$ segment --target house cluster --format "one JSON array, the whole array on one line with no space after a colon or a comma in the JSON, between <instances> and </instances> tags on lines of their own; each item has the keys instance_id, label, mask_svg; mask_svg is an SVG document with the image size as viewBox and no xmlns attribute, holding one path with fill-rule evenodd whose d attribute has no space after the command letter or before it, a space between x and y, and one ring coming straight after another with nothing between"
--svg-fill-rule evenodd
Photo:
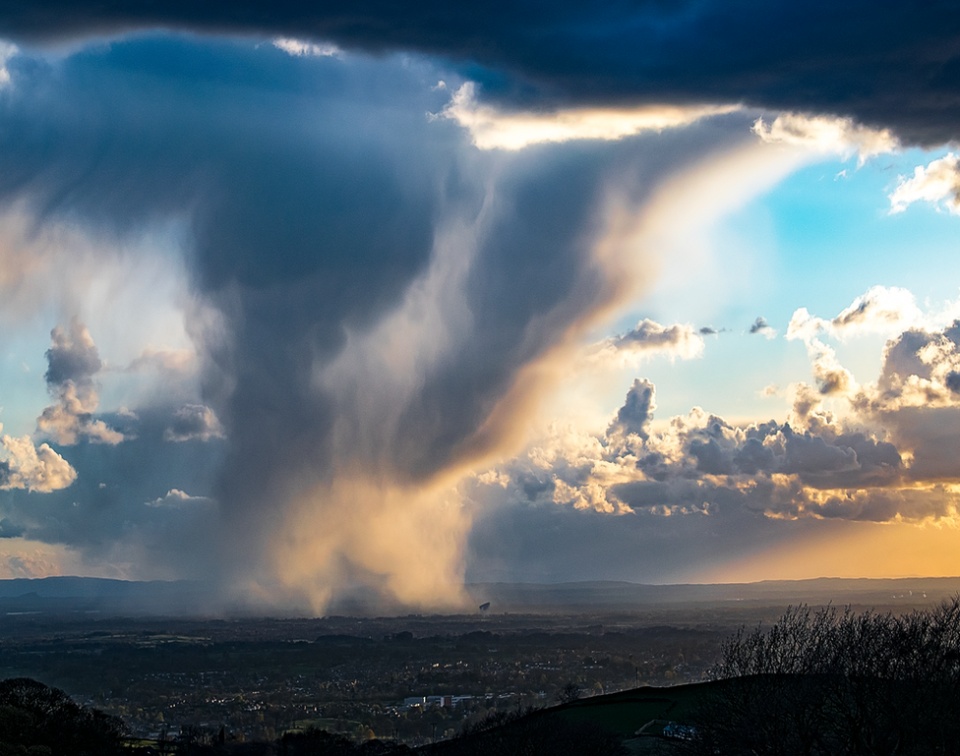
<instances>
[{"instance_id":1,"label":"house cluster","mask_svg":"<svg viewBox=\"0 0 960 756\"><path fill-rule=\"evenodd\" d=\"M419 708L424 709L432 707L451 708L473 700L476 697L472 695L429 695L429 696L416 697L418 696L404 698L402 708L407 709L412 709Z\"/></svg>"}]
</instances>

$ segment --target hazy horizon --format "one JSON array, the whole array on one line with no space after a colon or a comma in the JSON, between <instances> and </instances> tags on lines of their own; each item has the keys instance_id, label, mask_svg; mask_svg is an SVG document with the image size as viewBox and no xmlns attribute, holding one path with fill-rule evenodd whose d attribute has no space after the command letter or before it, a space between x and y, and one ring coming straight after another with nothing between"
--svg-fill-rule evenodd
<instances>
[{"instance_id":1,"label":"hazy horizon","mask_svg":"<svg viewBox=\"0 0 960 756\"><path fill-rule=\"evenodd\" d=\"M0 2L0 578L79 574L135 580L205 580L229 600L267 607L308 606L315 612L356 599L431 611L462 606L468 583L617 580L649 585L746 583L765 580L955 575L960 518L960 281L960 97L960 36L949 10L876 2L757 5L715 1L602 7L468 4L389 9L373 3L238 3L212 8L171 3Z\"/></svg>"}]
</instances>

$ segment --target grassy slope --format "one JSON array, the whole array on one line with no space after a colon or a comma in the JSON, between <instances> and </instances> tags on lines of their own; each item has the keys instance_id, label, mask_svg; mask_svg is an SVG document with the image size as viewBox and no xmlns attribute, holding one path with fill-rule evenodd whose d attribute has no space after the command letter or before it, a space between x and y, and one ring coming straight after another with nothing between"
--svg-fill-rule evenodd
<instances>
[{"instance_id":1,"label":"grassy slope","mask_svg":"<svg viewBox=\"0 0 960 756\"><path fill-rule=\"evenodd\" d=\"M704 693L716 688L717 683L710 682L669 687L644 687L612 694L582 699L550 710L550 715L563 717L572 722L591 722L624 738L630 737L640 728L653 720L682 722L688 719ZM662 727L649 729L653 732L659 734Z\"/></svg>"},{"instance_id":2,"label":"grassy slope","mask_svg":"<svg viewBox=\"0 0 960 756\"><path fill-rule=\"evenodd\" d=\"M672 750L670 742L661 737L664 725L669 721L688 722L702 697L717 688L723 682L709 682L669 687L643 687L621 692L582 699L558 706L533 712L519 720L503 725L504 731L526 726L533 720L543 721L558 717L573 725L590 724L614 734L635 754L667 754ZM424 754L443 754L446 749L442 743L422 750ZM637 738L635 733L646 725L643 736Z\"/></svg>"}]
</instances>

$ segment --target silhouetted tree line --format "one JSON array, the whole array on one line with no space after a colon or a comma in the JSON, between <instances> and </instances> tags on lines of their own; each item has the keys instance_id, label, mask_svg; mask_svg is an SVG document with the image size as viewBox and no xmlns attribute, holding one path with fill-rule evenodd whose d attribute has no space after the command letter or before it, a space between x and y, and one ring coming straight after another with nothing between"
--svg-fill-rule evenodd
<instances>
[{"instance_id":1,"label":"silhouetted tree line","mask_svg":"<svg viewBox=\"0 0 960 756\"><path fill-rule=\"evenodd\" d=\"M458 737L414 750L405 745L376 739L357 744L340 735L312 728L302 732L289 732L273 743L217 744L192 743L188 746L181 742L175 752L181 756L411 756L418 754L425 756L571 756L626 756L626 752L617 737L587 723L571 723L559 718L543 716L544 711L518 710L513 712L496 712L479 723L466 728Z\"/></svg>"},{"instance_id":2,"label":"silhouetted tree line","mask_svg":"<svg viewBox=\"0 0 960 756\"><path fill-rule=\"evenodd\" d=\"M286 732L276 741L228 742L222 727L218 736L213 736L195 727L185 727L171 743L169 751L146 748L134 752L145 756L169 752L177 756L411 756L414 752L407 745L374 739L357 744L340 735L312 727L302 732Z\"/></svg>"},{"instance_id":3,"label":"silhouetted tree line","mask_svg":"<svg viewBox=\"0 0 960 756\"><path fill-rule=\"evenodd\" d=\"M771 628L742 631L724 645L715 676L722 680L714 695L705 697L688 750L695 754L795 756L842 756L850 753L877 756L960 754L960 597L932 609L900 616L826 608L815 611L802 607L789 609Z\"/></svg>"},{"instance_id":4,"label":"silhouetted tree line","mask_svg":"<svg viewBox=\"0 0 960 756\"><path fill-rule=\"evenodd\" d=\"M342 736L330 733L321 729L311 728L303 732L283 734L279 742L279 755L284 756L394 756L413 755L413 751L405 745L375 739L356 745Z\"/></svg>"},{"instance_id":5,"label":"silhouetted tree line","mask_svg":"<svg viewBox=\"0 0 960 756\"><path fill-rule=\"evenodd\" d=\"M121 752L124 741L124 726L121 720L97 710L80 706L61 690L27 678L15 678L0 681L0 756L112 756Z\"/></svg>"}]
</instances>

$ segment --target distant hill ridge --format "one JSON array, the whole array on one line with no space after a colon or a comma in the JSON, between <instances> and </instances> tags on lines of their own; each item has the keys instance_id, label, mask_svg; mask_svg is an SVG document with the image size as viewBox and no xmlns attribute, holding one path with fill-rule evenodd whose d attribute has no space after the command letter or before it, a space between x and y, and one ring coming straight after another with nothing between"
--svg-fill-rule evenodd
<instances>
[{"instance_id":1,"label":"distant hill ridge","mask_svg":"<svg viewBox=\"0 0 960 756\"><path fill-rule=\"evenodd\" d=\"M165 614L194 615L202 613L209 592L202 583L187 581L128 581L116 579L71 576L58 576L41 578L20 578L0 580L0 613L11 614L95 612L114 614Z\"/></svg>"},{"instance_id":2,"label":"distant hill ridge","mask_svg":"<svg viewBox=\"0 0 960 756\"><path fill-rule=\"evenodd\" d=\"M875 604L932 602L960 594L960 577L920 577L888 579L854 578L820 578L794 581L778 580L732 584L678 584L656 585L616 581L592 581L557 583L472 583L465 588L476 606L490 601L490 611L541 611L599 609L627 609L640 606L748 602L769 604L802 603ZM140 581L72 576L0 579L0 612L63 611L86 611L203 614L213 590L208 584L191 581Z\"/></svg>"},{"instance_id":3,"label":"distant hill ridge","mask_svg":"<svg viewBox=\"0 0 960 756\"><path fill-rule=\"evenodd\" d=\"M145 590L166 593L177 593L184 590L197 590L202 584L189 581L131 581L119 579L73 576L53 576L55 577L0 579L0 598L22 597L30 594L46 598L82 598L131 595L140 593Z\"/></svg>"},{"instance_id":4,"label":"distant hill ridge","mask_svg":"<svg viewBox=\"0 0 960 756\"><path fill-rule=\"evenodd\" d=\"M952 596L960 591L960 577L884 578L820 578L801 580L771 580L752 583L716 584L676 584L654 585L614 581L598 581L549 584L479 583L468 585L466 590L478 601L490 601L494 611L512 607L586 606L609 607L631 605L745 602L836 603L874 603L913 599L919 602L925 599L933 601Z\"/></svg>"}]
</instances>

